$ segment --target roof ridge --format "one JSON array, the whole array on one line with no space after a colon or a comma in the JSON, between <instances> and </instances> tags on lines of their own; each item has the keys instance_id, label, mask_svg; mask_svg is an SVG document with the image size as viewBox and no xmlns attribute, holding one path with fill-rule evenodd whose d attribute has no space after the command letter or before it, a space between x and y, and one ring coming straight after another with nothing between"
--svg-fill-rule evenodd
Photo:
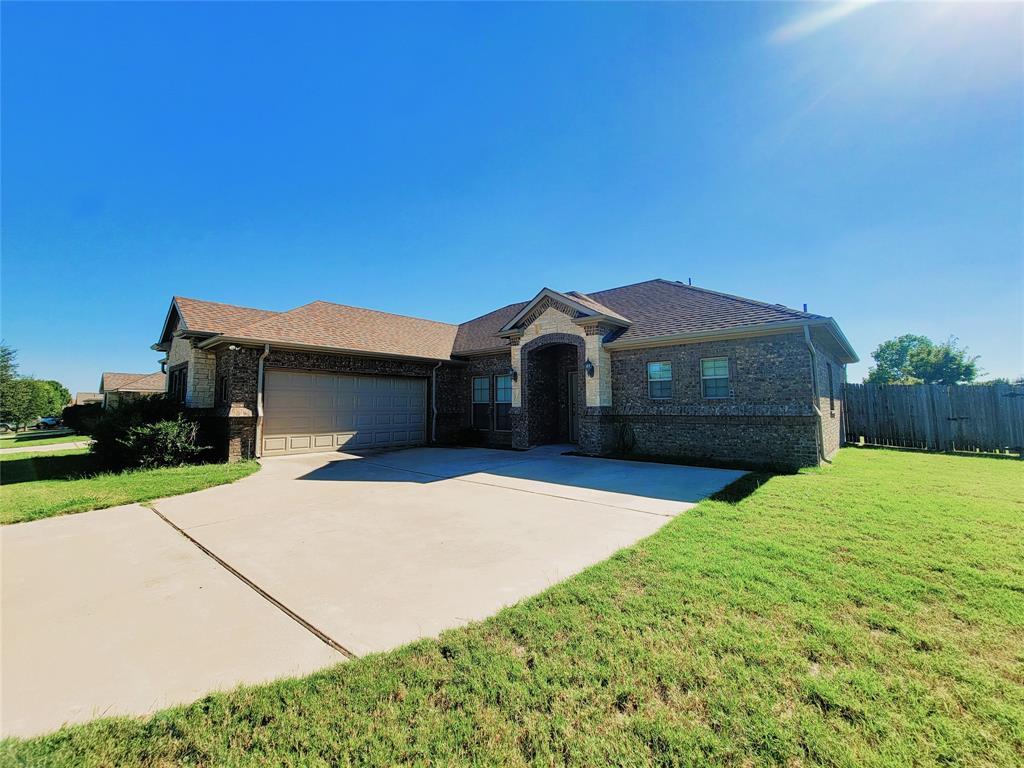
<instances>
[{"instance_id":1,"label":"roof ridge","mask_svg":"<svg viewBox=\"0 0 1024 768\"><path fill-rule=\"evenodd\" d=\"M658 278L657 281L666 283L674 286L696 291L725 297L760 307L765 307L785 310L796 315L812 317L825 317L795 309L782 304L764 302L746 297L705 288L684 283L677 281L672 281Z\"/></svg>"},{"instance_id":2,"label":"roof ridge","mask_svg":"<svg viewBox=\"0 0 1024 768\"><path fill-rule=\"evenodd\" d=\"M362 307L324 300L315 300L282 314L285 314L315 304L323 304L379 314L387 315L401 318L434 323L442 325L457 327L459 323L451 323L415 316L370 308L366 307Z\"/></svg>"},{"instance_id":3,"label":"roof ridge","mask_svg":"<svg viewBox=\"0 0 1024 768\"><path fill-rule=\"evenodd\" d=\"M226 302L221 302L178 295L172 295L172 301L176 302L179 300L191 301L206 304L210 304L220 306L259 312L263 312L275 314L282 314L282 311L278 310L261 309L259 308Z\"/></svg>"}]
</instances>

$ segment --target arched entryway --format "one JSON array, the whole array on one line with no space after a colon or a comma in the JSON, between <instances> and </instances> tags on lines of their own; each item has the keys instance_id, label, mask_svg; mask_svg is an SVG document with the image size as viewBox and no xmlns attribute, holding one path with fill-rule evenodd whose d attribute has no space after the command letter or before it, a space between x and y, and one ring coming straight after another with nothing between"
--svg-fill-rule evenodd
<instances>
[{"instance_id":1,"label":"arched entryway","mask_svg":"<svg viewBox=\"0 0 1024 768\"><path fill-rule=\"evenodd\" d=\"M555 443L578 443L580 419L585 403L585 345L582 338L568 334L549 334L536 338L524 345L521 351L521 376L523 423L516 443L532 446Z\"/></svg>"}]
</instances>

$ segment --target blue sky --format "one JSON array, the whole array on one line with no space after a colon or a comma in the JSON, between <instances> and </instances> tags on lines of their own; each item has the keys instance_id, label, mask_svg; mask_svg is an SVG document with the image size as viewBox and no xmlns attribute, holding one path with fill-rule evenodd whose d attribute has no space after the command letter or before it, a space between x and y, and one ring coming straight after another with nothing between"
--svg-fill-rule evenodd
<instances>
[{"instance_id":1,"label":"blue sky","mask_svg":"<svg viewBox=\"0 0 1024 768\"><path fill-rule=\"evenodd\" d=\"M666 5L4 4L2 8L2 334L19 352L23 373L63 380L73 391L95 389L101 370L155 371L154 343L173 293L278 310L321 299L456 322L533 295L541 287L592 291L660 276L835 316L864 360L880 341L907 332L960 337L992 376L1021 375L1024 274L1024 85L1021 5L708 3ZM852 368L852 381L865 375L867 362Z\"/></svg>"}]
</instances>

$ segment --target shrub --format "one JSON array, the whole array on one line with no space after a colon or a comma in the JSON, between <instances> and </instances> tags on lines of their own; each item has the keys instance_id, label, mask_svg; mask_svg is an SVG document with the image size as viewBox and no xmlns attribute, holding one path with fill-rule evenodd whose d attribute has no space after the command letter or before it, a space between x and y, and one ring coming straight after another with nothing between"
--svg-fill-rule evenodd
<instances>
[{"instance_id":1,"label":"shrub","mask_svg":"<svg viewBox=\"0 0 1024 768\"><path fill-rule=\"evenodd\" d=\"M124 435L116 440L130 459L131 465L147 468L181 465L197 461L207 448L197 444L198 423L179 414L175 419L130 427Z\"/></svg>"},{"instance_id":2,"label":"shrub","mask_svg":"<svg viewBox=\"0 0 1024 768\"><path fill-rule=\"evenodd\" d=\"M88 434L92 432L104 414L101 403L91 403L84 405L75 405L64 408L62 418L63 424L77 432Z\"/></svg>"},{"instance_id":3,"label":"shrub","mask_svg":"<svg viewBox=\"0 0 1024 768\"><path fill-rule=\"evenodd\" d=\"M183 417L181 407L161 396L124 401L116 408L106 410L90 432L94 440L92 449L104 466L110 469L145 466L164 466L199 461L205 448L197 446L195 423Z\"/></svg>"}]
</instances>

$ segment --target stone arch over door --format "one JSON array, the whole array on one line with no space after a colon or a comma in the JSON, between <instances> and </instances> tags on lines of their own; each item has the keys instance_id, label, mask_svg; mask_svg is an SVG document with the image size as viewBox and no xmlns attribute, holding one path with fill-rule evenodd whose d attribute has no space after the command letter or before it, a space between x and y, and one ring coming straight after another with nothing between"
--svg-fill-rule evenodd
<instances>
[{"instance_id":1,"label":"stone arch over door","mask_svg":"<svg viewBox=\"0 0 1024 768\"><path fill-rule=\"evenodd\" d=\"M513 412L513 433L514 445L519 448L525 448L536 443L535 438L538 426L537 420L540 416L539 399L551 396L551 393L538 390L540 372L537 368L537 353L558 345L575 348L575 369L578 373L576 398L578 422L586 406L586 381L585 364L587 357L585 337L579 335L564 333L549 333L534 338L520 347L519 387L521 394L521 404L517 412ZM532 389L531 382L535 385Z\"/></svg>"}]
</instances>

